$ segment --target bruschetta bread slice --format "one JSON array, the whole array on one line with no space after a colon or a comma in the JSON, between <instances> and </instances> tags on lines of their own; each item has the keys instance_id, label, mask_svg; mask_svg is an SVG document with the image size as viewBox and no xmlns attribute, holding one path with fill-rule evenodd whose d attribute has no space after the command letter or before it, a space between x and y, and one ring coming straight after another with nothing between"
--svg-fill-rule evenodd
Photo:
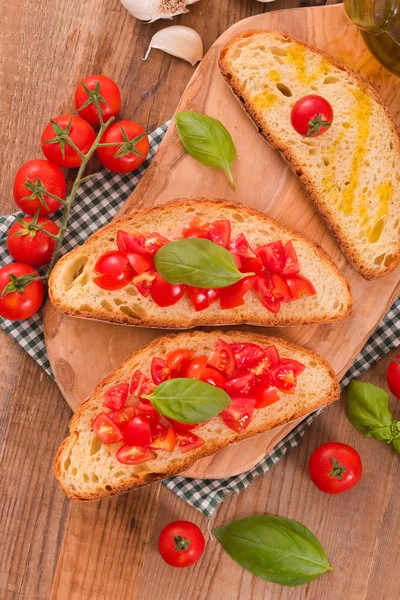
<instances>
[{"instance_id":1,"label":"bruschetta bread slice","mask_svg":"<svg viewBox=\"0 0 400 600\"><path fill-rule=\"evenodd\" d=\"M82 245L60 259L52 273L49 284L50 297L55 307L68 315L125 324L163 328L186 329L201 325L209 326L246 323L263 326L276 326L331 322L343 319L351 313L352 303L348 284L325 252L302 236L256 210L227 201L201 198L181 200L132 213L99 230ZM261 275L246 280L244 285L209 292L191 286L171 289L159 282L154 266L154 252L158 244L188 237L207 237L218 245L225 245L242 267L242 272L258 272L263 268ZM97 271L108 272L98 260L119 249L123 250L130 261L128 267L130 275L120 289L113 289L113 280Z\"/></svg>"},{"instance_id":2,"label":"bruschetta bread slice","mask_svg":"<svg viewBox=\"0 0 400 600\"><path fill-rule=\"evenodd\" d=\"M271 146L280 151L300 180L334 234L347 258L366 279L376 279L393 271L400 262L400 139L394 121L372 87L356 73L348 69L326 54L284 33L264 30L249 30L234 36L223 48L220 55L220 68L230 87L258 128L260 133ZM328 130L317 137L301 137L291 125L291 109L298 100L309 95L318 95L328 100L333 109L333 121Z\"/></svg>"},{"instance_id":3,"label":"bruschetta bread slice","mask_svg":"<svg viewBox=\"0 0 400 600\"><path fill-rule=\"evenodd\" d=\"M340 394L335 374L327 362L312 351L285 341L247 332L195 331L161 337L129 356L123 364L97 385L91 396L80 406L70 422L70 435L63 442L55 459L55 475L64 493L71 498L79 500L95 500L125 492L184 471L197 460L239 441L302 417L338 399ZM209 383L213 381L226 391L232 400L231 406L204 423L194 427L167 420L152 409L151 402L140 397L156 388L155 381L169 377L189 377L195 373L199 374L198 366L204 356L208 357L208 371L202 371L201 378ZM135 417L146 421L146 413L150 421L152 439L139 449L133 444L137 438L131 436L136 431L143 445L143 430L125 429L127 422ZM240 387L240 399L234 396ZM121 394L125 388L125 392L121 408Z\"/></svg>"}]
</instances>

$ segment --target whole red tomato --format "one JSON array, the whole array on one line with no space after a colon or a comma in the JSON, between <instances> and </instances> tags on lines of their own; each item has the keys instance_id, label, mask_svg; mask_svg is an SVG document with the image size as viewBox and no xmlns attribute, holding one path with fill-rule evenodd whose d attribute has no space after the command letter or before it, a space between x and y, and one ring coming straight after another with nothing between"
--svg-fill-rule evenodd
<instances>
[{"instance_id":1,"label":"whole red tomato","mask_svg":"<svg viewBox=\"0 0 400 600\"><path fill-rule=\"evenodd\" d=\"M317 137L326 131L331 126L333 119L333 109L329 102L324 98L318 95L308 95L299 99L294 105L291 112L291 123L293 127L301 136L308 137Z\"/></svg>"},{"instance_id":2,"label":"whole red tomato","mask_svg":"<svg viewBox=\"0 0 400 600\"><path fill-rule=\"evenodd\" d=\"M59 227L52 221L46 218L26 217L23 220L15 222L9 230L7 237L7 245L10 255L17 261L33 266L42 266L48 264L51 260L54 250L55 244L55 240L41 231L34 228L36 224L53 235L57 235L59 231Z\"/></svg>"},{"instance_id":3,"label":"whole red tomato","mask_svg":"<svg viewBox=\"0 0 400 600\"><path fill-rule=\"evenodd\" d=\"M103 166L112 172L123 173L127 173L136 169L143 163L147 156L149 149L149 141L144 129L138 124L132 121L123 120L111 125L105 132L100 141L105 144L116 144L111 146L99 147L97 151L98 156Z\"/></svg>"},{"instance_id":4,"label":"whole red tomato","mask_svg":"<svg viewBox=\"0 0 400 600\"><path fill-rule=\"evenodd\" d=\"M103 122L107 122L111 117L115 117L119 114L121 107L121 95L118 85L110 78L103 75L92 75L83 79L76 89L74 97L76 107L79 114L86 121L93 125L99 125L100 121L96 105L101 111Z\"/></svg>"},{"instance_id":5,"label":"whole red tomato","mask_svg":"<svg viewBox=\"0 0 400 600\"><path fill-rule=\"evenodd\" d=\"M400 354L390 361L387 371L387 382L389 387L391 391L396 397L400 399Z\"/></svg>"},{"instance_id":6,"label":"whole red tomato","mask_svg":"<svg viewBox=\"0 0 400 600\"><path fill-rule=\"evenodd\" d=\"M158 543L158 548L161 556L166 563L172 566L180 568L188 567L196 563L201 557L204 551L205 545L204 537L198 526L191 522L187 521L174 521L167 525L161 532Z\"/></svg>"},{"instance_id":7,"label":"whole red tomato","mask_svg":"<svg viewBox=\"0 0 400 600\"><path fill-rule=\"evenodd\" d=\"M66 195L66 182L63 173L59 167L49 161L42 159L35 159L24 163L17 172L14 182L13 194L16 203L24 212L33 216L39 208L40 216L46 216L57 210L63 205L59 202L44 192L47 192L65 201Z\"/></svg>"},{"instance_id":8,"label":"whole red tomato","mask_svg":"<svg viewBox=\"0 0 400 600\"><path fill-rule=\"evenodd\" d=\"M350 446L339 442L330 442L321 445L313 452L309 460L309 470L310 478L319 490L329 494L338 494L351 489L357 484L362 475L362 465L360 457L356 450Z\"/></svg>"},{"instance_id":9,"label":"whole red tomato","mask_svg":"<svg viewBox=\"0 0 400 600\"><path fill-rule=\"evenodd\" d=\"M41 142L42 150L47 159L59 166L63 167L72 168L78 167L82 164L82 159L73 147L66 140L67 135L82 153L86 154L92 146L96 136L94 130L85 120L78 116L70 114L64 114L54 118L47 125L42 133Z\"/></svg>"},{"instance_id":10,"label":"whole red tomato","mask_svg":"<svg viewBox=\"0 0 400 600\"><path fill-rule=\"evenodd\" d=\"M38 274L31 266L21 263L12 263L0 268L0 316L7 319L14 320L23 320L28 318L35 314L39 309L42 303L44 295L44 288L42 280L32 281L32 276L38 276ZM8 288L9 293L2 295L6 288Z\"/></svg>"}]
</instances>

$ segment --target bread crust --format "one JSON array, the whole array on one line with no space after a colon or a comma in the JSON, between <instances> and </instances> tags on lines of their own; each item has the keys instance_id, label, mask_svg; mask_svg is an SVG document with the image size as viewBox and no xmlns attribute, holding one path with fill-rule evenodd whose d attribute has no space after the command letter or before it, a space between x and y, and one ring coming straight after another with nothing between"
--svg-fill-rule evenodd
<instances>
[{"instance_id":1,"label":"bread crust","mask_svg":"<svg viewBox=\"0 0 400 600\"><path fill-rule=\"evenodd\" d=\"M150 207L132 212L99 229L81 246L74 249L59 260L52 272L49 282L49 293L51 301L56 309L68 315L83 318L112 322L117 324L145 326L151 328L180 329L189 329L198 326L215 326L249 324L259 326L283 326L300 325L314 323L327 323L345 319L351 314L353 306L349 284L324 250L318 245L313 243L304 236L285 226L261 212L237 202L218 199L199 198L179 199L160 205ZM328 319L324 317L310 321L306 314L301 319L289 318L271 314L260 305L260 311L256 318L246 319L237 311L228 315L225 311L220 310L217 315L208 315L203 312L196 313L193 309L187 319L179 321L175 319L161 316L156 322L152 317L133 318L122 313L111 314L105 310L87 311L73 309L54 292L56 278L67 262L80 254L89 252L104 235L114 236L118 230L129 224L134 223L137 218L159 212L165 217L177 210L184 211L189 208L195 208L200 202L202 209L206 208L217 212L221 208L236 210L257 218L261 222L278 228L285 234L294 239L300 240L309 247L317 251L321 259L333 276L341 280L345 294L342 311L332 318Z\"/></svg>"},{"instance_id":2,"label":"bread crust","mask_svg":"<svg viewBox=\"0 0 400 600\"><path fill-rule=\"evenodd\" d=\"M69 498L84 501L95 500L123 493L180 473L188 468L201 458L211 455L228 446L273 428L304 417L318 409L335 401L340 397L340 390L335 373L327 361L313 351L278 338L268 337L255 333L236 331L215 331L207 333L200 331L191 331L186 333L171 334L155 339L143 348L132 353L121 366L111 373L97 385L90 397L82 403L73 416L69 424L70 436L65 439L61 445L54 460L54 473L62 490ZM324 397L319 397L318 401L307 405L307 410L299 410L289 419L276 419L255 430L248 430L236 435L234 442L224 441L201 447L182 456L179 465L175 465L161 473L147 473L132 481L127 480L123 481L110 492L105 490L101 493L97 492L83 495L76 493L65 485L62 478L62 469L61 465L64 457L78 439L73 433L85 410L100 398L108 388L122 377L128 364L142 355L149 352L156 356L167 341L176 342L176 348L189 345L200 340L216 339L221 336L240 343L250 342L262 345L275 344L278 348L292 352L296 352L297 357L302 356L313 359L326 368L330 384L330 393Z\"/></svg>"},{"instance_id":3,"label":"bread crust","mask_svg":"<svg viewBox=\"0 0 400 600\"><path fill-rule=\"evenodd\" d=\"M308 194L319 210L350 263L360 272L365 279L372 280L385 276L394 271L400 265L400 237L398 242L397 257L388 267L372 269L364 265L352 248L348 239L338 231L338 227L325 208L319 194L314 185L294 156L289 146L281 141L273 132L268 129L263 121L258 116L252 106L251 101L243 94L240 85L230 71L225 61L225 57L230 48L239 40L262 34L273 34L278 41L294 42L321 56L339 69L348 73L384 110L394 137L397 143L397 153L400 158L400 142L399 131L392 117L387 108L382 102L374 89L360 74L344 65L329 54L310 45L284 32L279 32L271 30L251 29L234 35L220 51L219 64L221 72L234 94L256 126L260 134L271 147L279 151L302 183Z\"/></svg>"}]
</instances>

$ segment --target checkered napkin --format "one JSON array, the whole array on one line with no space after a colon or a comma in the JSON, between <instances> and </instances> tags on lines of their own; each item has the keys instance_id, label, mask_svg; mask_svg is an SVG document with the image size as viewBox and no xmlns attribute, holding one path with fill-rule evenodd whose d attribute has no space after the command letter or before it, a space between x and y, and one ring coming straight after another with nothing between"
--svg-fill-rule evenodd
<instances>
[{"instance_id":1,"label":"checkered napkin","mask_svg":"<svg viewBox=\"0 0 400 600\"><path fill-rule=\"evenodd\" d=\"M150 136L150 150L149 157L135 173L122 176L105 170L100 172L96 178L86 182L81 186L72 210L70 222L70 230L64 241L63 251L67 252L77 245L83 243L89 235L112 219L136 186L152 159L167 130L168 122L155 130ZM218 504L224 500L229 493L241 491L249 485L255 477L267 473L289 449L296 447L312 421L322 411L318 411L303 420L291 433L274 448L273 452L264 458L251 470L240 475L221 480L206 480L172 477L163 482L166 487L207 516L214 515ZM340 385L345 386L354 378L370 367L370 365L394 347L400 345L400 338L396 335L400 325L400 298L393 305L343 379ZM0 319L0 327L18 342L50 376L53 376L47 356L44 340L41 313L26 321L16 322ZM0 266L12 261L6 247L7 231L15 219L13 215L0 217Z\"/></svg>"}]
</instances>

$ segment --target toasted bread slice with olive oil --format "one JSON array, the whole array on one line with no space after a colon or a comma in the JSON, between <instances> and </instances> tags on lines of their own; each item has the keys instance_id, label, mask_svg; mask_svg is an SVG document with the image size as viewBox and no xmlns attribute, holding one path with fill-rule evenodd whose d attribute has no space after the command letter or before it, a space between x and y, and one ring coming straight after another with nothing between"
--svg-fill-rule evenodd
<instances>
[{"instance_id":1,"label":"toasted bread slice with olive oil","mask_svg":"<svg viewBox=\"0 0 400 600\"><path fill-rule=\"evenodd\" d=\"M199 198L200 199L180 200L132 213L99 230L82 245L66 255L58 262L51 275L49 286L51 300L57 309L70 315L138 326L185 329L201 325L224 325L246 323L263 326L281 326L311 323L323 323L345 319L351 312L352 303L348 284L329 257L319 248L302 236L255 210L232 202ZM92 281L95 276L94 266L101 255L108 251L117 249L116 237L119 229L131 234L149 234L155 231L170 240L179 238L195 217L208 222L227 218L231 222L232 240L242 232L252 247L280 240L284 243L291 240L300 261L300 273L312 281L317 295L282 304L278 314L274 314L263 307L255 292L251 289L244 298L245 303L239 307L221 310L218 301L200 312L196 312L186 294L175 305L162 308L156 305L151 297L143 298L132 283L119 291L108 291L100 288Z\"/></svg>"},{"instance_id":2,"label":"toasted bread slice with olive oil","mask_svg":"<svg viewBox=\"0 0 400 600\"><path fill-rule=\"evenodd\" d=\"M249 30L236 35L223 48L220 55L220 68L229 85L268 143L281 152L299 178L339 242L345 255L366 279L376 279L394 271L400 260L400 139L393 120L371 86L358 75L346 68L331 57L284 33L264 30ZM327 99L333 107L334 117L332 125L327 132L315 138L303 138L292 128L290 118L291 109L297 100L309 94L317 94Z\"/></svg>"},{"instance_id":3,"label":"toasted bread slice with olive oil","mask_svg":"<svg viewBox=\"0 0 400 600\"><path fill-rule=\"evenodd\" d=\"M187 333L173 334L156 339L144 348L131 354L122 365L99 383L90 397L80 406L70 422L70 435L64 440L55 458L54 469L56 477L64 493L71 498L79 500L95 500L129 491L153 482L182 472L200 458L213 454L231 444L300 418L339 398L340 393L335 374L327 362L312 351L280 339L270 338L248 332L228 332L214 331L210 333L196 331ZM153 460L137 465L122 465L116 458L116 453L122 442L109 445L102 444L92 430L91 425L96 416L105 410L102 400L104 393L113 386L130 380L134 372L139 369L145 374L149 374L153 356L162 357L177 348L189 348L200 354L210 354L219 338L229 343L254 343L264 347L272 344L276 346L281 357L295 359L307 367L298 378L294 395L279 392L280 401L261 409L256 409L250 423L245 431L238 433L227 427L218 416L197 427L194 432L206 442L203 446L182 454L177 445L172 452L159 451Z\"/></svg>"}]
</instances>

